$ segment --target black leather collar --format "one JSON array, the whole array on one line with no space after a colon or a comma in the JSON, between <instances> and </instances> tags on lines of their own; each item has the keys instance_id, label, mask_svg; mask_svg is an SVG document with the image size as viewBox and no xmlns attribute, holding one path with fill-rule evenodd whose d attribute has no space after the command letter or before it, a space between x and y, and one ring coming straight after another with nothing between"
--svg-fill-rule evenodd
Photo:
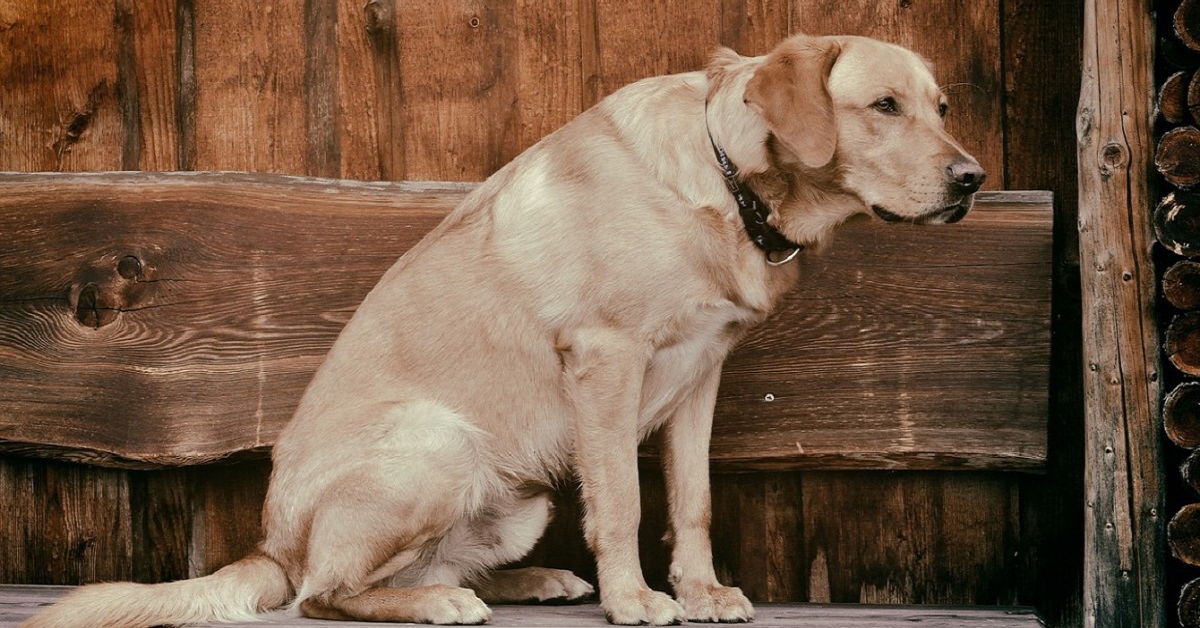
<instances>
[{"instance_id":1,"label":"black leather collar","mask_svg":"<svg viewBox=\"0 0 1200 628\"><path fill-rule=\"evenodd\" d=\"M783 265L793 260L804 247L791 241L772 225L768 221L770 210L768 205L751 189L738 180L738 170L721 147L713 139L707 123L707 100L705 106L705 114L706 130L728 189L734 197L746 231L751 241L765 254L767 263L774 266Z\"/></svg>"}]
</instances>

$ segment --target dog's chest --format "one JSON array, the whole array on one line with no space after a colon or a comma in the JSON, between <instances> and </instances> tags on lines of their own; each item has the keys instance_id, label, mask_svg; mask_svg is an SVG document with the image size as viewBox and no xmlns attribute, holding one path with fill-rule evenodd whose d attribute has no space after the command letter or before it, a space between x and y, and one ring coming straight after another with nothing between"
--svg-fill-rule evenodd
<instances>
[{"instance_id":1,"label":"dog's chest","mask_svg":"<svg viewBox=\"0 0 1200 628\"><path fill-rule=\"evenodd\" d=\"M701 388L713 369L719 369L726 356L748 328L759 322L761 315L727 301L695 308L676 317L664 328L662 342L658 344L650 360L643 380L641 410L639 414L639 427L643 433L654 429L673 414L680 404L693 395L702 393Z\"/></svg>"}]
</instances>

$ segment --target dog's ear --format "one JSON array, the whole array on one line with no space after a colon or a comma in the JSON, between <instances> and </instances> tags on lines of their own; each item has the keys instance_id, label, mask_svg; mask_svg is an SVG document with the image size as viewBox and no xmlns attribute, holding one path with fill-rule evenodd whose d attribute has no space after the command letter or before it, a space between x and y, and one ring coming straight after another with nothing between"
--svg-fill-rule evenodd
<instances>
[{"instance_id":1,"label":"dog's ear","mask_svg":"<svg viewBox=\"0 0 1200 628\"><path fill-rule=\"evenodd\" d=\"M837 135L832 100L828 87L829 73L841 50L837 41L829 37L796 36L785 41L769 54L750 79L744 93L745 103L763 117L771 131L809 168L823 167L831 161L836 147Z\"/></svg>"}]
</instances>

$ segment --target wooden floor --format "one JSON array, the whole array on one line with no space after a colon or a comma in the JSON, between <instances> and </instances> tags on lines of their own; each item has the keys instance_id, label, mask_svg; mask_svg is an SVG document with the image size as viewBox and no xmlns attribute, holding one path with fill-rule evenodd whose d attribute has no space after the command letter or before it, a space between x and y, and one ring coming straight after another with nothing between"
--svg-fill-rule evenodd
<instances>
[{"instance_id":1,"label":"wooden floor","mask_svg":"<svg viewBox=\"0 0 1200 628\"><path fill-rule=\"evenodd\" d=\"M855 605L758 604L754 627L859 628L1032 628L1044 626L1031 608L955 608L912 606L900 607ZM576 606L494 606L490 625L500 627L553 628L599 627L607 625L603 613L595 603ZM19 623L72 588L65 587L16 585L2 585L0 589L0 628L16 628ZM359 628L402 624L339 622L304 619L277 612L263 616L263 621L237 625L291 628ZM196 626L213 628L231 624L197 624Z\"/></svg>"}]
</instances>

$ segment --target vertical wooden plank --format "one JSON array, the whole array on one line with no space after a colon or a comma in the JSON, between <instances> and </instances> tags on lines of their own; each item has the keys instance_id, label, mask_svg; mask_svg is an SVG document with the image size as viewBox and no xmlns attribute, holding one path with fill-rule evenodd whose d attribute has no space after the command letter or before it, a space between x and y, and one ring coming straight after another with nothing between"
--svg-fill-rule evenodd
<instances>
[{"instance_id":1,"label":"vertical wooden plank","mask_svg":"<svg viewBox=\"0 0 1200 628\"><path fill-rule=\"evenodd\" d=\"M713 523L714 559L725 582L740 587L747 596L756 601L765 602L805 600L806 588L802 562L801 505L800 474L792 472L713 476Z\"/></svg>"},{"instance_id":2,"label":"vertical wooden plank","mask_svg":"<svg viewBox=\"0 0 1200 628\"><path fill-rule=\"evenodd\" d=\"M11 4L0 10L0 122L0 170L31 171L79 171L119 169L122 162L122 117L117 98L118 56L113 1L83 4L69 0L48 0L44 2Z\"/></svg>"},{"instance_id":3,"label":"vertical wooden plank","mask_svg":"<svg viewBox=\"0 0 1200 628\"><path fill-rule=\"evenodd\" d=\"M304 0L305 72L304 76L306 113L307 151L307 168L304 174L335 178L339 176L341 171L336 98L339 79L338 75L337 38L338 3L327 0Z\"/></svg>"},{"instance_id":4,"label":"vertical wooden plank","mask_svg":"<svg viewBox=\"0 0 1200 628\"><path fill-rule=\"evenodd\" d=\"M644 575L647 583L652 588L662 591L671 591L668 577L671 548L664 540L669 527L666 488L663 474L657 470L642 470L640 477L641 517L639 531L639 548Z\"/></svg>"},{"instance_id":5,"label":"vertical wooden plank","mask_svg":"<svg viewBox=\"0 0 1200 628\"><path fill-rule=\"evenodd\" d=\"M767 0L722 0L720 4L719 18L720 22L720 45L731 48L743 55L754 56L765 54L779 42L790 34L790 3Z\"/></svg>"},{"instance_id":6,"label":"vertical wooden plank","mask_svg":"<svg viewBox=\"0 0 1200 628\"><path fill-rule=\"evenodd\" d=\"M752 55L765 53L786 35L788 17L785 3L724 1L716 5L690 0L650 3L627 0L597 0L595 4L595 41L585 40L595 46L592 88L586 91L587 97L596 100L629 83L644 77L703 69L710 55L720 46L728 46L743 54Z\"/></svg>"},{"instance_id":7,"label":"vertical wooden plank","mask_svg":"<svg viewBox=\"0 0 1200 628\"><path fill-rule=\"evenodd\" d=\"M1074 134L1082 21L1082 4L1068 11L1056 4L1032 0L1007 0L1002 3L1005 136L1005 189L1043 189L1055 192L1055 241L1051 343L1051 408L1047 434L1049 455L1046 475L1021 477L1021 528L1021 603L1035 605L1050 626L1082 626L1083 546L1077 539L1083 524L1083 444L1084 440L1080 287L1077 226L1078 214L1077 163Z\"/></svg>"},{"instance_id":8,"label":"vertical wooden plank","mask_svg":"<svg viewBox=\"0 0 1200 628\"><path fill-rule=\"evenodd\" d=\"M1085 485L1087 509L1084 542L1084 626L1162 626L1166 620L1162 593L1164 576L1163 467L1159 428L1161 391L1158 364L1158 331L1155 311L1155 273L1151 259L1151 214L1156 200L1150 189L1154 92L1153 81L1153 3L1145 0L1085 1L1081 90L1077 121L1079 169L1079 237L1082 291L1085 415Z\"/></svg>"},{"instance_id":9,"label":"vertical wooden plank","mask_svg":"<svg viewBox=\"0 0 1200 628\"><path fill-rule=\"evenodd\" d=\"M966 3L955 0L931 0L919 2L878 2L874 0L850 0L838 3L794 2L791 27L796 32L871 36L912 48L932 61L935 75L942 83L952 107L945 126L988 171L987 189L999 189L1004 181L1003 122L999 0L990 0Z\"/></svg>"},{"instance_id":10,"label":"vertical wooden plank","mask_svg":"<svg viewBox=\"0 0 1200 628\"><path fill-rule=\"evenodd\" d=\"M364 3L338 2L337 24L338 100L337 111L341 177L369 180L402 180L405 171L404 158L405 137L402 114L402 87L399 65L395 7L395 0L370 0Z\"/></svg>"},{"instance_id":11,"label":"vertical wooden plank","mask_svg":"<svg viewBox=\"0 0 1200 628\"><path fill-rule=\"evenodd\" d=\"M189 575L188 564L191 539L191 491L188 484L188 469L169 469L158 471L139 471L129 473L132 548L131 577L136 582L154 583L184 579Z\"/></svg>"},{"instance_id":12,"label":"vertical wooden plank","mask_svg":"<svg viewBox=\"0 0 1200 628\"><path fill-rule=\"evenodd\" d=\"M177 69L176 2L172 0L116 0L116 31L118 39L117 92L123 123L122 158L121 168L125 170L172 170L176 169L178 156Z\"/></svg>"},{"instance_id":13,"label":"vertical wooden plank","mask_svg":"<svg viewBox=\"0 0 1200 628\"><path fill-rule=\"evenodd\" d=\"M402 80L406 173L407 179L481 180L515 156L519 119L516 76L519 32L516 0L492 3L475 0L429 4L398 3L396 7L399 63Z\"/></svg>"},{"instance_id":14,"label":"vertical wooden plank","mask_svg":"<svg viewBox=\"0 0 1200 628\"><path fill-rule=\"evenodd\" d=\"M894 474L810 472L802 476L804 562L814 599L839 603L930 604L1015 604L1018 583L1011 581L1008 556L1018 532L1013 480L999 475L919 473Z\"/></svg>"},{"instance_id":15,"label":"vertical wooden plank","mask_svg":"<svg viewBox=\"0 0 1200 628\"><path fill-rule=\"evenodd\" d=\"M176 0L175 18L177 87L176 92L176 130L178 138L176 170L194 170L197 166L196 72L195 4L194 0Z\"/></svg>"},{"instance_id":16,"label":"vertical wooden plank","mask_svg":"<svg viewBox=\"0 0 1200 628\"><path fill-rule=\"evenodd\" d=\"M602 97L631 82L646 77L702 69L707 57L716 46L721 31L720 14L711 3L667 2L646 3L635 0L596 0L596 16L599 45L599 87Z\"/></svg>"},{"instance_id":17,"label":"vertical wooden plank","mask_svg":"<svg viewBox=\"0 0 1200 628\"><path fill-rule=\"evenodd\" d=\"M243 557L255 548L262 539L261 513L271 470L270 462L263 460L204 466L191 469L189 478L194 494L192 517L193 521L190 576L207 575Z\"/></svg>"},{"instance_id":18,"label":"vertical wooden plank","mask_svg":"<svg viewBox=\"0 0 1200 628\"><path fill-rule=\"evenodd\" d=\"M519 127L512 146L505 151L515 155L571 120L583 110L582 64L580 43L581 15L579 3L560 3L543 0L518 0L516 15L518 22L516 84Z\"/></svg>"},{"instance_id":19,"label":"vertical wooden plank","mask_svg":"<svg viewBox=\"0 0 1200 628\"><path fill-rule=\"evenodd\" d=\"M77 584L107 580L128 580L131 574L131 539L127 472L50 461L0 458L0 511L6 514L0 518L0 583Z\"/></svg>"},{"instance_id":20,"label":"vertical wooden plank","mask_svg":"<svg viewBox=\"0 0 1200 628\"><path fill-rule=\"evenodd\" d=\"M195 92L195 168L207 170L231 170L303 174L307 171L304 17L302 3L282 1L260 2L253 0L194 0Z\"/></svg>"},{"instance_id":21,"label":"vertical wooden plank","mask_svg":"<svg viewBox=\"0 0 1200 628\"><path fill-rule=\"evenodd\" d=\"M764 489L764 499L767 515L762 537L767 542L765 568L767 576L767 588L761 600L784 602L806 598L804 571L801 563L803 531L801 514L802 494L801 473L770 473L763 477Z\"/></svg>"}]
</instances>

